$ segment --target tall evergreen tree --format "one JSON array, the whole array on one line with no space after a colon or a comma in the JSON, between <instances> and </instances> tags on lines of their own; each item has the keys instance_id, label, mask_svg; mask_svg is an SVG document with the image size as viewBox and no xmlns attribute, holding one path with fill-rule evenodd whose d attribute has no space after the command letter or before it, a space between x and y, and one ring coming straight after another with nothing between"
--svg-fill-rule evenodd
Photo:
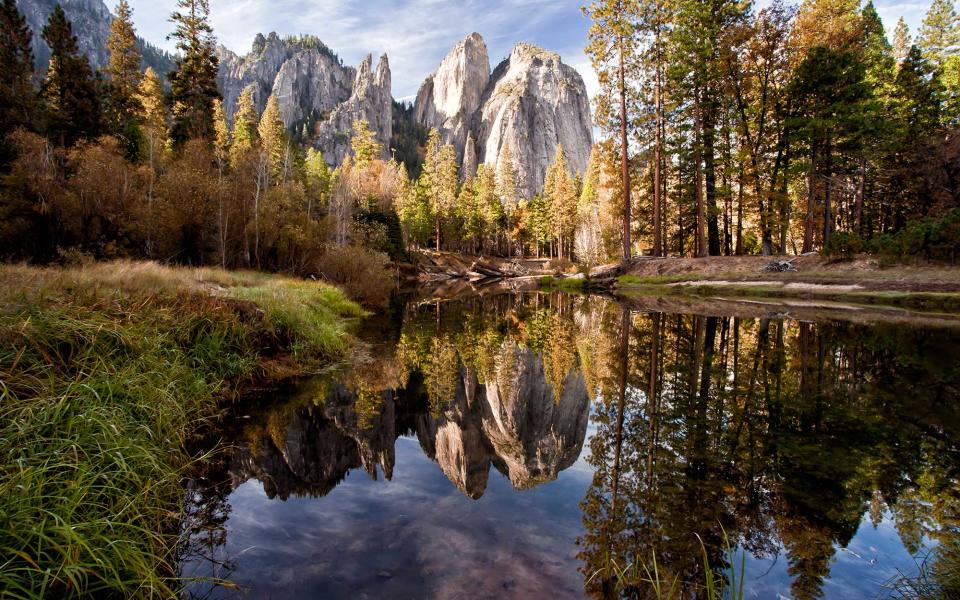
<instances>
[{"instance_id":1,"label":"tall evergreen tree","mask_svg":"<svg viewBox=\"0 0 960 600\"><path fill-rule=\"evenodd\" d=\"M898 65L906 58L912 44L908 25L901 15L894 30L893 43L893 53Z\"/></svg>"},{"instance_id":2,"label":"tall evergreen tree","mask_svg":"<svg viewBox=\"0 0 960 600\"><path fill-rule=\"evenodd\" d=\"M674 50L677 60L680 56L687 57L675 65L675 77L679 78L679 87L689 100L694 130L693 137L695 170L698 176L702 167L702 183L695 183L698 209L698 255L720 255L720 241L718 220L717 191L716 143L721 104L720 46L732 26L744 18L745 5L735 0L679 0L674 35Z\"/></svg>"},{"instance_id":3,"label":"tall evergreen tree","mask_svg":"<svg viewBox=\"0 0 960 600\"><path fill-rule=\"evenodd\" d=\"M126 0L120 0L115 9L116 14L112 22L106 44L110 55L106 70L109 92L105 108L106 121L112 132L126 144L129 155L134 155L140 150L142 133L139 126L139 122L143 108L138 99L139 88L142 75L140 69L141 58L132 21L132 12Z\"/></svg>"},{"instance_id":4,"label":"tall evergreen tree","mask_svg":"<svg viewBox=\"0 0 960 600\"><path fill-rule=\"evenodd\" d=\"M865 69L860 56L853 51L836 50L822 46L813 48L795 71L790 91L794 98L797 113L793 128L798 138L808 145L809 155L808 199L803 248L805 252L813 250L814 236L815 206L820 203L823 207L822 218L823 227L822 246L826 247L829 243L835 217L832 207L837 150L848 150L862 143L864 108L863 104L869 91L865 83Z\"/></svg>"},{"instance_id":5,"label":"tall evergreen tree","mask_svg":"<svg viewBox=\"0 0 960 600\"><path fill-rule=\"evenodd\" d=\"M213 113L213 102L220 96L217 86L218 59L215 53L215 40L209 21L209 0L177 0L178 10L172 14L171 20L177 27L169 37L175 40L180 54L176 61L176 69L169 75L173 105L173 124L171 134L174 143L180 144L190 139L212 139L214 134Z\"/></svg>"},{"instance_id":6,"label":"tall evergreen tree","mask_svg":"<svg viewBox=\"0 0 960 600\"><path fill-rule=\"evenodd\" d=\"M59 3L51 13L42 36L52 52L46 76L42 86L42 93L47 109L47 132L52 139L65 146L70 146L80 139L97 137L101 131L101 109L98 84L87 58L79 53L77 39L72 32L72 27Z\"/></svg>"},{"instance_id":7,"label":"tall evergreen tree","mask_svg":"<svg viewBox=\"0 0 960 600\"><path fill-rule=\"evenodd\" d=\"M38 117L39 107L37 95L32 82L33 74L33 55L31 49L32 34L23 15L19 11L15 0L4 0L0 6L0 77L0 131L4 139L0 139L0 168L7 164L12 157L5 136L19 127L34 128Z\"/></svg>"},{"instance_id":8,"label":"tall evergreen tree","mask_svg":"<svg viewBox=\"0 0 960 600\"><path fill-rule=\"evenodd\" d=\"M231 149L231 161L235 168L242 159L250 154L258 144L258 128L259 118L253 96L252 87L247 87L241 92L234 115L233 132L233 143Z\"/></svg>"},{"instance_id":9,"label":"tall evergreen tree","mask_svg":"<svg viewBox=\"0 0 960 600\"><path fill-rule=\"evenodd\" d=\"M496 194L500 202L504 219L504 229L507 239L507 255L511 255L513 251L513 240L511 234L513 223L518 206L518 192L517 187L518 175L516 167L513 161L509 142L503 148L496 166L495 177Z\"/></svg>"},{"instance_id":10,"label":"tall evergreen tree","mask_svg":"<svg viewBox=\"0 0 960 600\"><path fill-rule=\"evenodd\" d=\"M631 239L632 217L629 149L628 137L631 127L631 121L628 117L628 104L632 105L636 95L629 83L638 65L640 46L636 24L639 18L639 3L635 0L595 0L582 11L593 22L589 31L589 43L585 50L598 74L602 90L598 104L597 121L609 134L618 129L621 174L622 216L622 259L627 262L632 256L632 244Z\"/></svg>"},{"instance_id":11,"label":"tall evergreen tree","mask_svg":"<svg viewBox=\"0 0 960 600\"><path fill-rule=\"evenodd\" d=\"M110 30L106 43L110 56L105 72L109 79L111 110L116 112L114 118L126 120L138 117L142 108L139 104L137 97L142 76L140 69L141 57L132 20L132 10L126 0L120 0L115 9L116 14L111 23Z\"/></svg>"},{"instance_id":12,"label":"tall evergreen tree","mask_svg":"<svg viewBox=\"0 0 960 600\"><path fill-rule=\"evenodd\" d=\"M277 100L275 96L271 95L261 116L258 131L261 144L262 159L269 171L270 176L277 179L283 170L287 144L286 135Z\"/></svg>"},{"instance_id":13,"label":"tall evergreen tree","mask_svg":"<svg viewBox=\"0 0 960 600\"><path fill-rule=\"evenodd\" d=\"M355 165L360 169L367 165L380 156L381 150L381 146L376 138L376 134L370 129L368 121L363 118L354 122L353 127L353 135L351 139L351 148L354 154Z\"/></svg>"},{"instance_id":14,"label":"tall evergreen tree","mask_svg":"<svg viewBox=\"0 0 960 600\"><path fill-rule=\"evenodd\" d=\"M942 66L948 57L960 51L960 20L955 9L953 0L933 0L929 10L924 19L917 39L917 43L925 58L938 68Z\"/></svg>"}]
</instances>

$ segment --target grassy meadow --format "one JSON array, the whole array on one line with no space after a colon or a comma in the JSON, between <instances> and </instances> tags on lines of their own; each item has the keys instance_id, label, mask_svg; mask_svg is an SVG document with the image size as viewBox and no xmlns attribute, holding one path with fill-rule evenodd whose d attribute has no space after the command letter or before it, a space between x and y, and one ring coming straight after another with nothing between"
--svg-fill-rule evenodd
<instances>
[{"instance_id":1,"label":"grassy meadow","mask_svg":"<svg viewBox=\"0 0 960 600\"><path fill-rule=\"evenodd\" d=\"M308 370L340 357L350 345L349 322L363 311L333 286L278 276L207 269L171 268L143 262L115 262L68 268L0 267L0 589L4 598L70 597L82 594L115 597L173 597L178 589L174 561L182 499L181 480L201 457L188 450L200 427L251 382Z\"/></svg>"}]
</instances>

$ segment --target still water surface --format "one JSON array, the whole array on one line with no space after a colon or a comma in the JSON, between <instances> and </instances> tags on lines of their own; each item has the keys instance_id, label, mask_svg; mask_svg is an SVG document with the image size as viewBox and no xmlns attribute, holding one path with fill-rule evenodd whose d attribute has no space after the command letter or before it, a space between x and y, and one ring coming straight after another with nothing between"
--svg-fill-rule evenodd
<instances>
[{"instance_id":1,"label":"still water surface","mask_svg":"<svg viewBox=\"0 0 960 600\"><path fill-rule=\"evenodd\" d=\"M598 298L525 293L447 302L403 302L364 324L363 343L347 365L266 399L223 427L231 448L206 476L190 483L185 500L191 513L181 567L183 577L202 578L188 587L188 598L524 598L647 597L646 567L656 557L660 578L680 581L691 597L704 581L703 552L717 570L744 565L746 598L888 598L890 583L901 574L912 575L935 546L958 547L960 519L960 328L883 323L859 324L830 318L796 321L788 315L718 316L650 311Z\"/></svg>"}]
</instances>

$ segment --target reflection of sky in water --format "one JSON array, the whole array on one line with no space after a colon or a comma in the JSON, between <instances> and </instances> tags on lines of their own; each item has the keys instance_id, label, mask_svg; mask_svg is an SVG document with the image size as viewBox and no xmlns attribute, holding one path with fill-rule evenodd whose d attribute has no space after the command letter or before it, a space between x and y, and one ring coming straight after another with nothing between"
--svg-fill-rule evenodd
<instances>
[{"instance_id":1,"label":"reflection of sky in water","mask_svg":"<svg viewBox=\"0 0 960 600\"><path fill-rule=\"evenodd\" d=\"M860 527L847 548L843 549L835 546L835 554L831 562L830 577L825 579L822 590L824 598L872 598L885 597L886 586L893 579L901 574L914 575L920 558L915 560L902 545L890 515L886 513L876 528L870 523L868 514L864 514ZM788 564L781 548L781 555L774 559L756 559L748 554L746 560L746 598L790 598L790 579L787 572ZM737 565L740 559L737 553Z\"/></svg>"},{"instance_id":2,"label":"reflection of sky in water","mask_svg":"<svg viewBox=\"0 0 960 600\"><path fill-rule=\"evenodd\" d=\"M393 481L374 481L357 469L325 498L267 499L258 480L246 481L229 496L231 507L226 547L217 550L216 559L229 561L233 570L214 573L208 563L185 568L185 574L199 576L221 575L240 585L248 598L562 598L583 596L583 583L575 540L582 532L580 502L590 482L591 468L585 461L589 440L577 462L553 481L523 492L514 491L507 479L492 469L488 487L480 500L472 501L447 480L438 465L424 455L415 438L403 437L396 441L396 463ZM888 514L875 530L866 516L847 550L837 550L823 588L825 598L860 598L881 596L884 584L899 572L914 573L917 565L902 546ZM790 598L787 560L782 554L774 559L746 558L747 598ZM230 597L236 593L197 585L191 590L201 597ZM588 439L596 430L591 422Z\"/></svg>"}]
</instances>

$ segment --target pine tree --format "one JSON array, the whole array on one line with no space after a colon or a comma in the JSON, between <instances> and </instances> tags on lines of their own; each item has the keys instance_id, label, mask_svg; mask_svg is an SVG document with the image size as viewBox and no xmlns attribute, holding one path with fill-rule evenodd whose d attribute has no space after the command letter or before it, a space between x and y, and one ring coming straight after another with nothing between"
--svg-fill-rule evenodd
<instances>
[{"instance_id":1,"label":"pine tree","mask_svg":"<svg viewBox=\"0 0 960 600\"><path fill-rule=\"evenodd\" d=\"M169 127L168 116L163 87L158 75L153 69L148 67L145 72L140 83L137 98L139 104L142 108L142 120L144 132L144 142L147 147L147 153L151 156L156 156L165 149L169 138Z\"/></svg>"},{"instance_id":2,"label":"pine tree","mask_svg":"<svg viewBox=\"0 0 960 600\"><path fill-rule=\"evenodd\" d=\"M496 248L499 237L505 226L505 215L503 205L496 191L496 178L494 169L490 166L485 164L479 164L474 182L476 192L476 200L478 204L478 208L483 214L485 237L489 243L487 244L488 248Z\"/></svg>"},{"instance_id":3,"label":"pine tree","mask_svg":"<svg viewBox=\"0 0 960 600\"><path fill-rule=\"evenodd\" d=\"M327 200L332 179L330 170L322 153L312 147L307 150L305 162L305 171L308 197L307 210L307 217L312 218L314 204L324 206Z\"/></svg>"},{"instance_id":4,"label":"pine tree","mask_svg":"<svg viewBox=\"0 0 960 600\"><path fill-rule=\"evenodd\" d=\"M181 144L190 139L213 139L213 101L220 97L217 85L218 60L215 53L215 40L209 21L209 0L177 0L178 9L170 17L177 27L169 38L175 39L180 55L176 61L176 69L169 75L173 104L173 124L171 136L175 144Z\"/></svg>"},{"instance_id":5,"label":"pine tree","mask_svg":"<svg viewBox=\"0 0 960 600\"><path fill-rule=\"evenodd\" d=\"M635 69L640 48L636 25L639 18L639 4L634 0L593 0L589 7L583 7L583 13L593 22L589 31L589 44L585 50L598 74L602 89L597 118L602 128L611 133L615 129L619 129L619 139L623 211L622 220L623 261L629 260L632 255L631 230L632 217L628 135L631 124L627 111L628 97L633 95L628 87L629 71Z\"/></svg>"},{"instance_id":6,"label":"pine tree","mask_svg":"<svg viewBox=\"0 0 960 600\"><path fill-rule=\"evenodd\" d=\"M353 134L351 140L351 148L353 152L355 164L358 168L362 169L367 165L380 156L382 149L380 144L376 138L376 134L370 129L368 121L364 119L358 119L353 124Z\"/></svg>"},{"instance_id":7,"label":"pine tree","mask_svg":"<svg viewBox=\"0 0 960 600\"><path fill-rule=\"evenodd\" d=\"M797 135L809 148L810 171L807 207L803 251L807 252L813 250L814 222L814 211L820 197L823 207L823 227L822 248L829 244L835 216L832 211L832 198L834 191L835 160L838 148L851 148L862 142L864 103L869 94L865 82L865 69L860 56L849 50L835 50L822 46L813 48L795 72L790 91L793 96L798 117L794 119L794 129Z\"/></svg>"},{"instance_id":8,"label":"pine tree","mask_svg":"<svg viewBox=\"0 0 960 600\"><path fill-rule=\"evenodd\" d=\"M32 83L33 73L33 55L31 49L32 34L23 16L17 8L16 0L4 0L0 6L0 86L0 130L5 134L12 132L18 127L35 128L39 113L38 97ZM12 157L6 139L0 139L0 167L6 165Z\"/></svg>"},{"instance_id":9,"label":"pine tree","mask_svg":"<svg viewBox=\"0 0 960 600\"><path fill-rule=\"evenodd\" d=\"M507 252L508 256L512 254L513 241L511 237L514 215L518 205L517 190L517 170L513 162L509 144L503 146L496 168L496 193L500 201L506 222L504 226L507 236Z\"/></svg>"},{"instance_id":10,"label":"pine tree","mask_svg":"<svg viewBox=\"0 0 960 600\"><path fill-rule=\"evenodd\" d=\"M219 254L221 261L220 268L226 268L227 254L226 246L229 221L229 216L224 204L224 180L229 163L231 142L229 125L222 101L218 98L214 103L214 131L213 154L216 161L218 178L217 187L217 219Z\"/></svg>"},{"instance_id":11,"label":"pine tree","mask_svg":"<svg viewBox=\"0 0 960 600\"><path fill-rule=\"evenodd\" d=\"M258 131L261 147L262 162L269 171L270 176L278 181L286 168L285 161L287 146L286 134L276 97L271 95L261 116L258 127Z\"/></svg>"},{"instance_id":12,"label":"pine tree","mask_svg":"<svg viewBox=\"0 0 960 600\"><path fill-rule=\"evenodd\" d=\"M811 49L817 47L825 47L837 51L849 50L858 44L862 37L860 0L804 0L798 12L792 34L795 58L802 61Z\"/></svg>"},{"instance_id":13,"label":"pine tree","mask_svg":"<svg viewBox=\"0 0 960 600\"><path fill-rule=\"evenodd\" d=\"M955 10L953 0L933 0L930 8L925 17L918 35L917 43L925 58L939 69L949 57L960 51L960 19Z\"/></svg>"},{"instance_id":14,"label":"pine tree","mask_svg":"<svg viewBox=\"0 0 960 600\"><path fill-rule=\"evenodd\" d=\"M601 163L602 159L599 146L593 145L583 179L577 207L577 230L575 234L575 246L579 259L589 265L597 264L602 258L603 251L600 201L601 179Z\"/></svg>"},{"instance_id":15,"label":"pine tree","mask_svg":"<svg viewBox=\"0 0 960 600\"><path fill-rule=\"evenodd\" d=\"M483 215L478 202L473 178L466 180L461 186L456 205L457 218L461 228L461 237L465 250L471 253L475 253L483 232Z\"/></svg>"},{"instance_id":16,"label":"pine tree","mask_svg":"<svg viewBox=\"0 0 960 600\"><path fill-rule=\"evenodd\" d=\"M72 32L72 27L59 3L51 13L42 36L52 52L47 74L42 86L42 94L47 106L47 127L49 136L64 146L70 146L82 138L94 138L101 133L101 110L98 86L87 58L79 53L77 39Z\"/></svg>"},{"instance_id":17,"label":"pine tree","mask_svg":"<svg viewBox=\"0 0 960 600\"><path fill-rule=\"evenodd\" d=\"M108 115L111 126L117 131L124 131L130 123L139 119L142 109L137 97L142 75L140 69L141 58L132 21L132 12L126 0L120 0L115 9L116 15L111 23L110 30L106 43L110 56L106 71L109 81L110 90L108 110Z\"/></svg>"},{"instance_id":18,"label":"pine tree","mask_svg":"<svg viewBox=\"0 0 960 600\"><path fill-rule=\"evenodd\" d=\"M231 151L231 132L222 100L218 99L214 103L214 156L217 161L221 175L229 163Z\"/></svg>"},{"instance_id":19,"label":"pine tree","mask_svg":"<svg viewBox=\"0 0 960 600\"><path fill-rule=\"evenodd\" d=\"M550 176L545 185L544 194L550 217L550 224L551 232L557 242L557 256L567 256L572 248L572 237L576 225L577 209L577 199L575 185L568 171L565 155L562 145L558 144L553 162L548 170Z\"/></svg>"},{"instance_id":20,"label":"pine tree","mask_svg":"<svg viewBox=\"0 0 960 600\"><path fill-rule=\"evenodd\" d=\"M241 92L234 117L233 138L233 144L231 150L231 163L236 167L243 158L249 155L259 143L258 132L258 124L260 120L254 101L252 87L248 86Z\"/></svg>"},{"instance_id":21,"label":"pine tree","mask_svg":"<svg viewBox=\"0 0 960 600\"><path fill-rule=\"evenodd\" d=\"M912 44L909 31L909 27L903 17L900 17L894 31L893 48L892 50L898 65L906 58Z\"/></svg>"}]
</instances>

